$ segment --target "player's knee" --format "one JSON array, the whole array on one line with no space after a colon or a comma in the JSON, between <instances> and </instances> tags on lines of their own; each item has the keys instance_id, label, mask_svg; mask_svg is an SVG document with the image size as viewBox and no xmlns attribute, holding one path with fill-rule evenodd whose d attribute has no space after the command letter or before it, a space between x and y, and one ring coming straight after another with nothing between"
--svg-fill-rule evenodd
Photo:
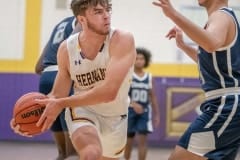
<instances>
[{"instance_id":1,"label":"player's knee","mask_svg":"<svg viewBox=\"0 0 240 160\"><path fill-rule=\"evenodd\" d=\"M168 159L169 160L176 160L176 158L172 153Z\"/></svg>"},{"instance_id":2,"label":"player's knee","mask_svg":"<svg viewBox=\"0 0 240 160\"><path fill-rule=\"evenodd\" d=\"M168 159L169 160L184 160L188 159L201 160L205 160L205 158L201 157L190 152L181 147L177 146Z\"/></svg>"},{"instance_id":3,"label":"player's knee","mask_svg":"<svg viewBox=\"0 0 240 160\"><path fill-rule=\"evenodd\" d=\"M96 160L101 158L102 156L102 151L101 147L93 145L89 145L91 146L86 146L88 147L84 148L80 154L82 159L85 160Z\"/></svg>"},{"instance_id":4,"label":"player's knee","mask_svg":"<svg viewBox=\"0 0 240 160\"><path fill-rule=\"evenodd\" d=\"M169 158L167 159L170 160L182 160L181 156L176 154L171 154Z\"/></svg>"},{"instance_id":5,"label":"player's knee","mask_svg":"<svg viewBox=\"0 0 240 160\"><path fill-rule=\"evenodd\" d=\"M173 151L168 159L169 160L182 160L181 151L180 153L175 150L176 151Z\"/></svg>"}]
</instances>

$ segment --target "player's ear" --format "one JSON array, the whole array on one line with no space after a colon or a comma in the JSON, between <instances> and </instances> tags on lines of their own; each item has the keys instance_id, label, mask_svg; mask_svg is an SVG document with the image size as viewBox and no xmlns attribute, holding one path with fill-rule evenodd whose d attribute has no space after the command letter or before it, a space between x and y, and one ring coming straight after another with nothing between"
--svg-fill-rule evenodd
<instances>
[{"instance_id":1,"label":"player's ear","mask_svg":"<svg viewBox=\"0 0 240 160\"><path fill-rule=\"evenodd\" d=\"M85 27L85 29L88 27L86 22L86 18L83 16L79 16L81 15L77 16L77 19L79 23L81 26L81 27L83 31Z\"/></svg>"},{"instance_id":2,"label":"player's ear","mask_svg":"<svg viewBox=\"0 0 240 160\"><path fill-rule=\"evenodd\" d=\"M83 25L84 21L84 16L78 15L77 18L78 22Z\"/></svg>"}]
</instances>

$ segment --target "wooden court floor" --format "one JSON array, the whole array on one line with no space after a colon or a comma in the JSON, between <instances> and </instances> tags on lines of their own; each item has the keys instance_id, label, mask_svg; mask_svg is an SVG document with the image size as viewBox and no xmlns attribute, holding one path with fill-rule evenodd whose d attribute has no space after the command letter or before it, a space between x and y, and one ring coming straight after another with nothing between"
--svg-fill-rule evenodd
<instances>
[{"instance_id":1,"label":"wooden court floor","mask_svg":"<svg viewBox=\"0 0 240 160\"><path fill-rule=\"evenodd\" d=\"M57 152L56 147L55 149L55 144L51 143L28 142L24 142L6 141L0 141L0 160L54 160L56 156ZM161 148L149 148L147 159L148 160L163 160L167 159L167 158L170 153L171 149ZM134 149L132 155L132 159L130 160L137 160L137 153L136 149ZM76 158L69 158L69 160L75 160L78 158L74 157Z\"/></svg>"},{"instance_id":2,"label":"wooden court floor","mask_svg":"<svg viewBox=\"0 0 240 160\"><path fill-rule=\"evenodd\" d=\"M25 142L5 141L0 141L0 160L55 160L55 159L57 152L56 147L55 149L55 144L51 143L30 142ZM147 160L167 160L167 159L173 148L171 148L149 147L147 158ZM130 160L137 160L137 153L136 149L134 149L132 155L132 159ZM76 156L68 159L66 160L77 160ZM236 160L240 160L240 151L236 159Z\"/></svg>"}]
</instances>

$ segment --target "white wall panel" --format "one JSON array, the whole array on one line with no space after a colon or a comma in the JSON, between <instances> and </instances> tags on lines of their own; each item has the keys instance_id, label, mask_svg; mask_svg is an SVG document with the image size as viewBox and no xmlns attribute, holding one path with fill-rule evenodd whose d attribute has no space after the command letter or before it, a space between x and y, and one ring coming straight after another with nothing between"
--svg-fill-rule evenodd
<instances>
[{"instance_id":1,"label":"white wall panel","mask_svg":"<svg viewBox=\"0 0 240 160\"><path fill-rule=\"evenodd\" d=\"M24 27L25 21L25 0L10 0L6 1L1 0L0 11L0 43L1 41L0 50L0 59L3 60L15 60L23 58L24 35L25 31L25 25Z\"/></svg>"},{"instance_id":2,"label":"white wall panel","mask_svg":"<svg viewBox=\"0 0 240 160\"><path fill-rule=\"evenodd\" d=\"M193 63L190 59L182 54L176 47L174 40L169 41L165 37L167 31L175 25L172 22L164 16L160 9L152 5L152 1L146 0L112 0L113 5L112 24L115 28L118 28L132 32L135 38L136 46L144 46L151 50L153 55L153 62L158 63ZM1 4L0 9L0 18L1 22L0 29L0 59L21 59L23 54L25 23L25 0L0 0ZM41 32L40 47L42 49L46 43L55 24L65 17L72 15L72 13L67 4L69 0L42 0ZM180 11L188 17L195 16L190 19L196 20L199 25L203 24L206 18L199 18L198 14L203 15L203 9L191 9L191 7L198 7L197 0L172 0L173 5ZM240 5L239 0L229 0L230 5L239 8ZM239 18L240 10L237 14ZM204 20L199 23L199 19Z\"/></svg>"},{"instance_id":3,"label":"white wall panel","mask_svg":"<svg viewBox=\"0 0 240 160\"><path fill-rule=\"evenodd\" d=\"M67 0L42 0L42 15L41 34L41 49L44 47L47 42L54 27L57 23L65 17L71 16L72 14L70 7ZM62 5L62 3L65 3L65 9Z\"/></svg>"}]
</instances>

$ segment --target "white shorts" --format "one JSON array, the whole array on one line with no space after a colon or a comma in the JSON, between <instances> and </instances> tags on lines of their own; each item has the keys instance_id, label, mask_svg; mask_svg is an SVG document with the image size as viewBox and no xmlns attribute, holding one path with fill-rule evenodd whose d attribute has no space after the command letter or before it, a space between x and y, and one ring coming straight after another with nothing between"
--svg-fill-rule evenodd
<instances>
[{"instance_id":1,"label":"white shorts","mask_svg":"<svg viewBox=\"0 0 240 160\"><path fill-rule=\"evenodd\" d=\"M124 151L127 139L127 115L108 117L100 115L96 113L92 112L87 109L82 107L83 108L77 107L79 108L74 108L75 112L75 114L73 114L72 110L68 108L66 109L65 116L66 121L70 136L79 128L85 126L92 126L96 128L98 132L99 138L100 138L104 157L115 158L119 158L123 156Z\"/></svg>"}]
</instances>

